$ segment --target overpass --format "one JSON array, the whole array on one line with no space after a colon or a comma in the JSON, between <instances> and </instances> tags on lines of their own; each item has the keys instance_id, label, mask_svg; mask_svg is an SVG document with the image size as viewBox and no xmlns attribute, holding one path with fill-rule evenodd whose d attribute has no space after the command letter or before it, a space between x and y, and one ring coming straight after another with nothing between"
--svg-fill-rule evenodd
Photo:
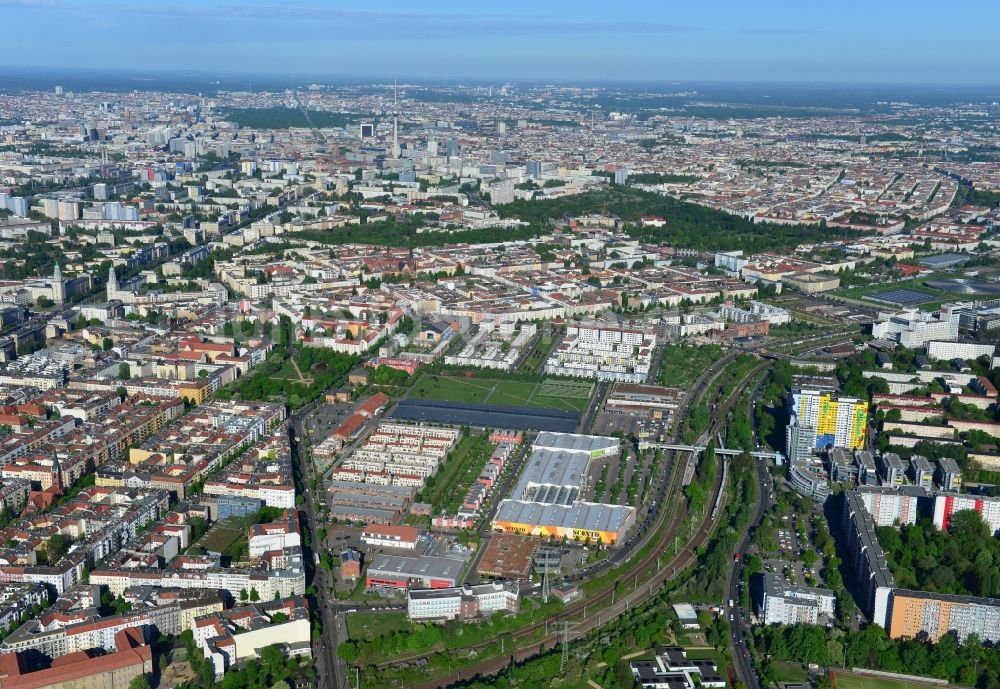
<instances>
[{"instance_id":1,"label":"overpass","mask_svg":"<svg viewBox=\"0 0 1000 689\"><path fill-rule=\"evenodd\" d=\"M725 456L737 456L745 454L756 458L765 459L772 459L778 465L782 464L784 460L783 454L777 451L762 451L750 452L734 449L729 449L722 447L718 447L714 449L715 454ZM706 448L705 446L695 445L691 445L671 444L640 441L638 448L641 450L648 449L656 449L687 452L698 454L702 453Z\"/></svg>"}]
</instances>

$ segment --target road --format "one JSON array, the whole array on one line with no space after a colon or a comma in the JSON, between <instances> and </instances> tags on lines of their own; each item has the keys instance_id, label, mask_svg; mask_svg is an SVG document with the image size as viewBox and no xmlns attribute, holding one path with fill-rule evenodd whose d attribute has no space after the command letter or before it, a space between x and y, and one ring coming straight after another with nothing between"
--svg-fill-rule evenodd
<instances>
[{"instance_id":1,"label":"road","mask_svg":"<svg viewBox=\"0 0 1000 689\"><path fill-rule=\"evenodd\" d=\"M731 653L737 675L748 689L761 689L760 679L750 657L747 642L749 634L748 611L743 610L741 603L741 589L748 548L752 534L759 526L764 515L774 504L774 486L770 471L770 462L766 460L758 460L757 467L759 489L753 515L737 546L735 560L730 572L728 591L728 599L734 602L732 606L726 605L724 609L730 616L730 637ZM752 396L752 404L759 402L763 379L756 387ZM751 413L754 438L759 444L755 416Z\"/></svg>"},{"instance_id":2,"label":"road","mask_svg":"<svg viewBox=\"0 0 1000 689\"><path fill-rule=\"evenodd\" d=\"M606 395L609 383L605 381L600 381L596 383L596 387L589 406L587 410L582 416L577 428L578 433L586 434L590 433L592 425L598 409Z\"/></svg>"},{"instance_id":3,"label":"road","mask_svg":"<svg viewBox=\"0 0 1000 689\"><path fill-rule=\"evenodd\" d=\"M304 560L307 572L307 582L311 571L311 582L317 592L310 603L320 612L322 632L320 639L313 641L313 654L317 661L317 687L325 687L329 689L341 689L347 687L346 680L345 667L335 652L338 644L338 638L346 639L346 628L341 629L343 636L338 636L337 617L326 599L328 587L333 584L321 568L315 567L312 552L307 552ZM299 443L305 436L303 425L303 417L313 405L308 406L292 415L289 427L290 441L294 459L297 464L304 497L303 508L306 514L306 520L315 538L317 522L312 492L309 488L310 473L305 453L300 451ZM323 544L313 543L318 553Z\"/></svg>"}]
</instances>

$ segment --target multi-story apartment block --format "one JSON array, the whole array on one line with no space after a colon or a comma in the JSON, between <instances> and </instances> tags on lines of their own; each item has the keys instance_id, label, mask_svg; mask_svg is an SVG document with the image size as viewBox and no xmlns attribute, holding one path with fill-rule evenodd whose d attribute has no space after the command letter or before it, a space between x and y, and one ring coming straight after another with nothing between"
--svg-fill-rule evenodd
<instances>
[{"instance_id":1,"label":"multi-story apartment block","mask_svg":"<svg viewBox=\"0 0 1000 689\"><path fill-rule=\"evenodd\" d=\"M909 473L913 484L930 491L933 487L934 465L925 457L918 455L913 455L910 459Z\"/></svg>"},{"instance_id":2,"label":"multi-story apartment block","mask_svg":"<svg viewBox=\"0 0 1000 689\"><path fill-rule=\"evenodd\" d=\"M656 338L654 334L639 330L610 328L593 325L568 326L564 340L555 348L546 364L546 372L550 374L618 381L629 383L643 383L648 378L652 352L656 344Z\"/></svg>"},{"instance_id":3,"label":"multi-story apartment block","mask_svg":"<svg viewBox=\"0 0 1000 689\"><path fill-rule=\"evenodd\" d=\"M216 679L221 679L227 669L240 662L251 660L259 655L260 650L268 646L277 645L283 648L288 657L300 656L311 657L311 636L310 607L307 599L299 595L283 600L238 607L198 618L193 629L195 643L204 652L206 659L213 665ZM276 617L279 613L283 616L280 620Z\"/></svg>"},{"instance_id":4,"label":"multi-story apartment block","mask_svg":"<svg viewBox=\"0 0 1000 689\"><path fill-rule=\"evenodd\" d=\"M960 642L975 633L981 642L995 642L1000 640L1000 600L996 599L897 589L891 594L886 628L891 638L915 638L925 635L933 642L937 642L944 634L955 633Z\"/></svg>"},{"instance_id":5,"label":"multi-story apartment block","mask_svg":"<svg viewBox=\"0 0 1000 689\"><path fill-rule=\"evenodd\" d=\"M962 476L960 468L955 460L948 458L939 458L938 465L935 474L935 479L943 491L956 492L960 490L962 485Z\"/></svg>"},{"instance_id":6,"label":"multi-story apartment block","mask_svg":"<svg viewBox=\"0 0 1000 689\"><path fill-rule=\"evenodd\" d=\"M836 598L834 592L828 589L802 586L792 584L777 574L768 572L764 576L763 611L763 620L765 624L816 624L821 615L834 615Z\"/></svg>"},{"instance_id":7,"label":"multi-story apartment block","mask_svg":"<svg viewBox=\"0 0 1000 689\"><path fill-rule=\"evenodd\" d=\"M935 340L927 343L927 355L934 359L945 361L956 359L972 360L983 356L992 357L996 349L995 344L983 343L950 341L946 340Z\"/></svg>"},{"instance_id":8,"label":"multi-story apartment block","mask_svg":"<svg viewBox=\"0 0 1000 689\"><path fill-rule=\"evenodd\" d=\"M926 494L923 490L915 486L902 486L901 488L861 486L854 492L864 505L875 524L879 526L904 525L911 525L916 522L919 504Z\"/></svg>"},{"instance_id":9,"label":"multi-story apartment block","mask_svg":"<svg viewBox=\"0 0 1000 689\"><path fill-rule=\"evenodd\" d=\"M977 512L993 533L1000 531L1000 498L980 496L953 494L937 494L934 499L933 523L939 530L947 530L952 516L957 512L964 510L973 510Z\"/></svg>"},{"instance_id":10,"label":"multi-story apartment block","mask_svg":"<svg viewBox=\"0 0 1000 689\"><path fill-rule=\"evenodd\" d=\"M906 465L900 457L896 453L883 452L878 455L878 462L884 486L900 487L905 481Z\"/></svg>"},{"instance_id":11,"label":"multi-story apartment block","mask_svg":"<svg viewBox=\"0 0 1000 689\"><path fill-rule=\"evenodd\" d=\"M821 449L832 447L863 448L867 434L868 414L868 402L848 397L836 397L829 391L813 388L795 388L790 394L788 404L793 423L814 429L814 447Z\"/></svg>"}]
</instances>

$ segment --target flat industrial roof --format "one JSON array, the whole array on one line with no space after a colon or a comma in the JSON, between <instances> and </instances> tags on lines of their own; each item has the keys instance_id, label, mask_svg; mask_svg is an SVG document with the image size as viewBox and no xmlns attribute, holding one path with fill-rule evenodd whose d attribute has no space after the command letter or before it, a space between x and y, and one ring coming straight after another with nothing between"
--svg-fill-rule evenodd
<instances>
[{"instance_id":1,"label":"flat industrial roof","mask_svg":"<svg viewBox=\"0 0 1000 689\"><path fill-rule=\"evenodd\" d=\"M369 576L380 574L398 575L408 578L432 578L457 580L461 574L465 564L464 560L430 556L412 557L405 557L381 554L374 557L369 568Z\"/></svg>"},{"instance_id":2,"label":"flat industrial roof","mask_svg":"<svg viewBox=\"0 0 1000 689\"><path fill-rule=\"evenodd\" d=\"M532 559L539 545L537 539L527 537L514 534L498 534L493 535L483 554L476 572L484 576L495 576L516 579L528 579L530 572Z\"/></svg>"},{"instance_id":3,"label":"flat industrial roof","mask_svg":"<svg viewBox=\"0 0 1000 689\"><path fill-rule=\"evenodd\" d=\"M634 507L583 502L576 502L571 505L554 505L510 499L501 500L495 519L497 521L597 531L620 531L635 511Z\"/></svg>"},{"instance_id":4,"label":"flat industrial roof","mask_svg":"<svg viewBox=\"0 0 1000 689\"><path fill-rule=\"evenodd\" d=\"M547 432L540 432L531 447L535 450L543 449L568 452L589 454L594 451L603 449L608 450L620 448L620 439L571 433Z\"/></svg>"},{"instance_id":5,"label":"flat industrial roof","mask_svg":"<svg viewBox=\"0 0 1000 689\"><path fill-rule=\"evenodd\" d=\"M518 499L528 499L529 492L532 488L540 486L550 486L580 489L585 474L591 460L589 454L558 452L547 450L535 450L529 456L519 481L511 492L511 496ZM535 501L551 502L555 499L543 500L534 496Z\"/></svg>"},{"instance_id":6,"label":"flat industrial roof","mask_svg":"<svg viewBox=\"0 0 1000 689\"><path fill-rule=\"evenodd\" d=\"M576 429L580 419L580 413L542 408L476 404L409 398L403 398L390 413L391 418L408 421L520 430L554 431L568 433Z\"/></svg>"}]
</instances>

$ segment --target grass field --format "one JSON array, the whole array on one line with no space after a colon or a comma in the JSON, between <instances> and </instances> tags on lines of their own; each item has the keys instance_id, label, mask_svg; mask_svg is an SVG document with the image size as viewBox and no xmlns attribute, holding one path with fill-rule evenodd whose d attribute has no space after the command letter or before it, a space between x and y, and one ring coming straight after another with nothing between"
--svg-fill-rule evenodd
<instances>
[{"instance_id":1,"label":"grass field","mask_svg":"<svg viewBox=\"0 0 1000 689\"><path fill-rule=\"evenodd\" d=\"M532 348L517 371L524 373L539 373L542 369L547 358L555 343L560 342L565 334L565 330L562 326L556 327L543 324L540 336L536 338Z\"/></svg>"},{"instance_id":2,"label":"grass field","mask_svg":"<svg viewBox=\"0 0 1000 689\"><path fill-rule=\"evenodd\" d=\"M424 488L418 494L419 501L431 503L439 511L450 511L444 505L445 500L451 507L451 513L456 510L468 487L478 476L482 468L493 450L486 436L473 436L462 437L453 451L434 476L433 481L428 481Z\"/></svg>"},{"instance_id":3,"label":"grass field","mask_svg":"<svg viewBox=\"0 0 1000 689\"><path fill-rule=\"evenodd\" d=\"M211 552L226 553L243 535L246 529L241 520L232 517L214 526L199 540L198 545Z\"/></svg>"},{"instance_id":4,"label":"grass field","mask_svg":"<svg viewBox=\"0 0 1000 689\"><path fill-rule=\"evenodd\" d=\"M410 625L404 612L358 612L346 616L348 632L351 639L361 639L370 640L383 635L397 631L410 630Z\"/></svg>"},{"instance_id":5,"label":"grass field","mask_svg":"<svg viewBox=\"0 0 1000 689\"><path fill-rule=\"evenodd\" d=\"M451 376L445 376L425 374L412 387L410 397L477 404L490 404L523 407L538 407L581 412L586 409L594 386L587 382L545 380L541 382L533 382Z\"/></svg>"},{"instance_id":6,"label":"grass field","mask_svg":"<svg viewBox=\"0 0 1000 689\"><path fill-rule=\"evenodd\" d=\"M305 385L311 384L313 379L304 375L293 357L285 362L279 371L270 377L273 379L282 379L289 380L295 383L301 383Z\"/></svg>"},{"instance_id":7,"label":"grass field","mask_svg":"<svg viewBox=\"0 0 1000 689\"><path fill-rule=\"evenodd\" d=\"M778 682L795 683L806 683L809 679L809 673L803 665L798 663L791 663L775 661L771 666L774 677Z\"/></svg>"},{"instance_id":8,"label":"grass field","mask_svg":"<svg viewBox=\"0 0 1000 689\"><path fill-rule=\"evenodd\" d=\"M836 689L926 689L935 685L887 678L836 672Z\"/></svg>"}]
</instances>

